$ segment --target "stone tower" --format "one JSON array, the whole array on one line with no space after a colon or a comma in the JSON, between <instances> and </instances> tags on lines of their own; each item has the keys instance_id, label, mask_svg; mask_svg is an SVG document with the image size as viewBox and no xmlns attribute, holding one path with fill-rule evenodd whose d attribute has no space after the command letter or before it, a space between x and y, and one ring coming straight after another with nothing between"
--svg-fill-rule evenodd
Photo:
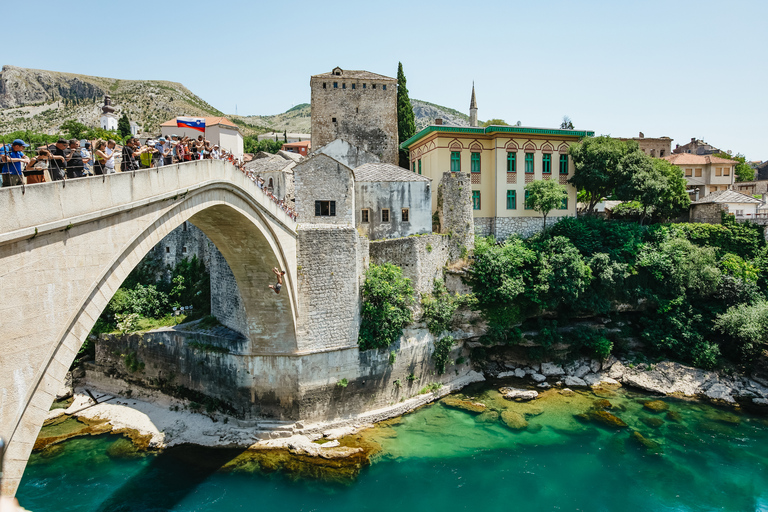
<instances>
[{"instance_id":1,"label":"stone tower","mask_svg":"<svg viewBox=\"0 0 768 512\"><path fill-rule=\"evenodd\" d=\"M383 162L398 165L397 83L396 79L362 70L346 70L336 67L331 72L312 76L310 81L311 91L311 144L313 148L319 148L337 139L342 139L377 156Z\"/></svg>"},{"instance_id":2,"label":"stone tower","mask_svg":"<svg viewBox=\"0 0 768 512\"><path fill-rule=\"evenodd\" d=\"M475 93L474 82L473 82L471 99L470 108L470 127L478 127L477 114L477 106Z\"/></svg>"},{"instance_id":3,"label":"stone tower","mask_svg":"<svg viewBox=\"0 0 768 512\"><path fill-rule=\"evenodd\" d=\"M100 125L102 129L107 130L117 130L117 119L115 115L115 110L111 103L111 98L109 94L105 94L104 101L104 105L102 108L102 113L100 121Z\"/></svg>"}]
</instances>

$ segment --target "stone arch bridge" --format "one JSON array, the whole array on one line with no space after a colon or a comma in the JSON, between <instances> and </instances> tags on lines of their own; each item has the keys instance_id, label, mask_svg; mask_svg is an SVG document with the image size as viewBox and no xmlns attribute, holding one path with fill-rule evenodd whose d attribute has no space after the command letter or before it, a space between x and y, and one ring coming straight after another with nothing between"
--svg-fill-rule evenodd
<instances>
[{"instance_id":1,"label":"stone arch bridge","mask_svg":"<svg viewBox=\"0 0 768 512\"><path fill-rule=\"evenodd\" d=\"M26 186L0 189L0 435L7 441L2 494L14 494L38 432L78 350L115 291L140 260L172 230L187 220L200 228L220 250L235 276L245 310L248 340L246 352L255 356L279 356L299 353L297 343L296 222L265 195L251 180L227 162L207 160L155 169ZM286 270L284 291L277 296L266 287L275 280L270 268L277 266Z\"/></svg>"}]
</instances>

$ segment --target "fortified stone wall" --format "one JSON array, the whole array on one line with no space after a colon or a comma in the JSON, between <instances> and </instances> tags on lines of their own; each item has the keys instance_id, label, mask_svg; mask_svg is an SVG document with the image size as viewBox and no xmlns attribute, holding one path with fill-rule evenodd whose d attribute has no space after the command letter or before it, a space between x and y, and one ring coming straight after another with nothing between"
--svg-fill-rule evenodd
<instances>
[{"instance_id":1,"label":"fortified stone wall","mask_svg":"<svg viewBox=\"0 0 768 512\"><path fill-rule=\"evenodd\" d=\"M245 336L248 332L247 317L241 294L234 275L222 254L214 247L210 262L211 290L211 314L225 326ZM271 290L265 290L266 294Z\"/></svg>"},{"instance_id":2,"label":"fortified stone wall","mask_svg":"<svg viewBox=\"0 0 768 512\"><path fill-rule=\"evenodd\" d=\"M484 236L494 235L496 239L500 241L505 240L511 236L516 234L523 238L527 238L542 231L544 223L543 219L539 217L512 218L496 217L479 217L474 219L475 232L477 235ZM558 222L566 217L553 217L551 216L547 218L547 227L553 226Z\"/></svg>"},{"instance_id":3,"label":"fortified stone wall","mask_svg":"<svg viewBox=\"0 0 768 512\"><path fill-rule=\"evenodd\" d=\"M386 263L391 263L402 268L403 275L411 280L414 289L418 294L431 293L433 289L433 280L438 279L443 279L443 270L449 262L456 260L461 256L461 246L458 240L446 235L433 234L405 238L374 241L370 242L370 254L371 262L378 265Z\"/></svg>"},{"instance_id":4,"label":"fortified stone wall","mask_svg":"<svg viewBox=\"0 0 768 512\"><path fill-rule=\"evenodd\" d=\"M398 165L398 132L396 98L397 94L397 82L393 79L371 74L366 74L367 78L345 75L343 71L341 76L323 75L313 76L310 81L311 93L311 123L312 147L319 148L337 139L343 139L377 156L383 162Z\"/></svg>"},{"instance_id":5,"label":"fortified stone wall","mask_svg":"<svg viewBox=\"0 0 768 512\"><path fill-rule=\"evenodd\" d=\"M458 243L470 249L474 249L474 239L475 227L473 221L470 175L466 173L458 173L444 172L438 187L437 209L439 228L439 233L451 233L452 237L458 238Z\"/></svg>"},{"instance_id":6,"label":"fortified stone wall","mask_svg":"<svg viewBox=\"0 0 768 512\"><path fill-rule=\"evenodd\" d=\"M353 226L344 227L326 224L308 224L298 226L298 251L297 255L299 314L298 336L300 350L324 350L352 346L357 343L360 319L360 269L365 268L368 257L367 250L367 241L363 241Z\"/></svg>"}]
</instances>

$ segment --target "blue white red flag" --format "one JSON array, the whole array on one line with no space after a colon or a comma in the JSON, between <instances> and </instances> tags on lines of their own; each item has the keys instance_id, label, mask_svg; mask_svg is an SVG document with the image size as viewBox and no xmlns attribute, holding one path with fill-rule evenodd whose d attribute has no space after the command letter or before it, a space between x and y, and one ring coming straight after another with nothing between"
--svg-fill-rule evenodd
<instances>
[{"instance_id":1,"label":"blue white red flag","mask_svg":"<svg viewBox=\"0 0 768 512\"><path fill-rule=\"evenodd\" d=\"M177 127L193 129L205 133L205 118L185 117L177 117Z\"/></svg>"}]
</instances>

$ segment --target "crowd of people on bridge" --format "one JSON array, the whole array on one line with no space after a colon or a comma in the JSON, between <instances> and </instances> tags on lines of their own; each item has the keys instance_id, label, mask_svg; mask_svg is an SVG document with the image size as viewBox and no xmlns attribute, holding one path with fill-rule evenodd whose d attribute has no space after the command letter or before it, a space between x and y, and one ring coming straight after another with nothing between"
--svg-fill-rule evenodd
<instances>
[{"instance_id":1,"label":"crowd of people on bridge","mask_svg":"<svg viewBox=\"0 0 768 512\"><path fill-rule=\"evenodd\" d=\"M29 151L30 146L20 139L15 139L9 144L0 145L0 171L2 178L1 187L9 187L132 171L160 167L167 165L208 159L228 161L252 180L264 194L293 219L297 218L295 211L282 200L274 196L266 187L263 179L246 170L245 163L232 154L207 140L201 135L194 140L186 136L180 137L174 134L167 138L161 136L155 139L149 139L143 144L135 137L130 137L120 149L113 139L88 141L83 144L77 139L60 139L55 143ZM34 152L34 156L27 155Z\"/></svg>"}]
</instances>

